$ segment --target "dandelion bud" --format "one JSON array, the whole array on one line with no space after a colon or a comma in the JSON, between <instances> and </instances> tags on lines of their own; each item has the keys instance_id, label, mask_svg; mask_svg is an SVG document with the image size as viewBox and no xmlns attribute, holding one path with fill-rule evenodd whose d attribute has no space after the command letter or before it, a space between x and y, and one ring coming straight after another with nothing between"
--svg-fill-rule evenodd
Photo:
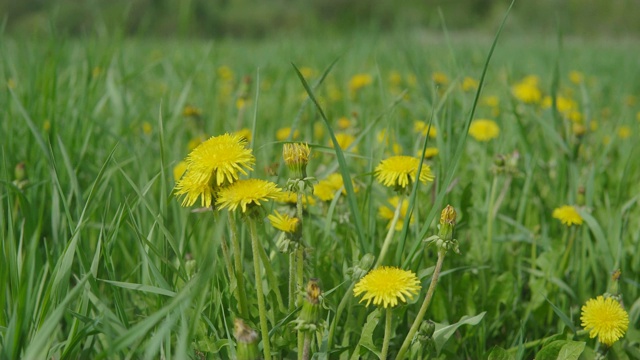
<instances>
[{"instance_id":1,"label":"dandelion bud","mask_svg":"<svg viewBox=\"0 0 640 360\"><path fill-rule=\"evenodd\" d=\"M306 170L307 165L309 160L310 150L308 144L304 143L289 143L283 145L283 156L285 163L288 167L292 174L292 178L302 179L307 177Z\"/></svg>"},{"instance_id":2,"label":"dandelion bud","mask_svg":"<svg viewBox=\"0 0 640 360\"><path fill-rule=\"evenodd\" d=\"M298 319L297 320L297 330L308 331L314 331L317 329L320 319L320 311L321 309L319 299L321 292L317 279L310 279L306 288L306 296Z\"/></svg>"},{"instance_id":3,"label":"dandelion bud","mask_svg":"<svg viewBox=\"0 0 640 360\"><path fill-rule=\"evenodd\" d=\"M242 319L236 318L234 321L234 335L237 341L237 359L242 360L251 360L260 359L258 348L258 336L257 332L246 325Z\"/></svg>"},{"instance_id":4,"label":"dandelion bud","mask_svg":"<svg viewBox=\"0 0 640 360\"><path fill-rule=\"evenodd\" d=\"M438 238L443 242L438 247L446 250L453 249L456 253L457 243L454 241L453 236L454 229L456 222L456 217L457 215L455 209L451 205L447 205L441 212L440 225L439 229Z\"/></svg>"},{"instance_id":5,"label":"dandelion bud","mask_svg":"<svg viewBox=\"0 0 640 360\"><path fill-rule=\"evenodd\" d=\"M15 180L20 181L26 179L26 175L25 164L24 162L21 162L17 164L14 170L14 176Z\"/></svg>"}]
</instances>

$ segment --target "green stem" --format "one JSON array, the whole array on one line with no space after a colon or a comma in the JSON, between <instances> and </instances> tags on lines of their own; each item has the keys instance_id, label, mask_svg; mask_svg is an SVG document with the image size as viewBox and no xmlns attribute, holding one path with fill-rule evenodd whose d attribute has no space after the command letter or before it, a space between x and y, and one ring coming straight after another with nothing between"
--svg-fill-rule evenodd
<instances>
[{"instance_id":1,"label":"green stem","mask_svg":"<svg viewBox=\"0 0 640 360\"><path fill-rule=\"evenodd\" d=\"M241 251L235 218L232 212L228 212L228 217L231 236L231 241L233 249L237 286L236 288L241 317L248 319L249 315L247 304L247 300L244 283L244 275Z\"/></svg>"},{"instance_id":2,"label":"green stem","mask_svg":"<svg viewBox=\"0 0 640 360\"><path fill-rule=\"evenodd\" d=\"M494 207L498 177L494 175L494 177L491 187L489 202L487 214L487 253L489 261L493 258L492 247L493 240L492 237L493 233Z\"/></svg>"},{"instance_id":3,"label":"green stem","mask_svg":"<svg viewBox=\"0 0 640 360\"><path fill-rule=\"evenodd\" d=\"M311 337L311 333L309 332L305 332L304 338L304 342L302 355L302 359L304 360L308 360L310 359Z\"/></svg>"},{"instance_id":4,"label":"green stem","mask_svg":"<svg viewBox=\"0 0 640 360\"><path fill-rule=\"evenodd\" d=\"M399 197L398 204L395 209L394 216L391 222L390 227L384 241L379 255L374 266L375 269L381 264L385 257L389 247L392 239L395 232L395 227L399 218L402 206L403 200L405 200L401 197Z\"/></svg>"},{"instance_id":5,"label":"green stem","mask_svg":"<svg viewBox=\"0 0 640 360\"><path fill-rule=\"evenodd\" d=\"M431 282L424 301L417 316L414 321L397 355L396 360L400 360L403 359L425 315L428 308L436 287L446 252L443 250L439 250L437 262L432 277Z\"/></svg>"},{"instance_id":6,"label":"green stem","mask_svg":"<svg viewBox=\"0 0 640 360\"><path fill-rule=\"evenodd\" d=\"M297 305L301 307L303 300L303 293L301 290L304 286L303 282L304 272L304 248L301 240L296 250L297 259L296 264L297 269L296 273L297 285ZM298 219L300 222L299 226L303 227L303 192L298 189L297 196L297 201L296 206ZM298 342L298 359L303 359L304 357L305 334L299 330L297 334Z\"/></svg>"},{"instance_id":7,"label":"green stem","mask_svg":"<svg viewBox=\"0 0 640 360\"><path fill-rule=\"evenodd\" d=\"M571 230L570 228L570 233L567 247L566 248L562 259L560 264L561 264L559 268L559 274L561 277L566 268L568 261L569 254L572 252L572 249L576 235L575 229L573 227Z\"/></svg>"},{"instance_id":8,"label":"green stem","mask_svg":"<svg viewBox=\"0 0 640 360\"><path fill-rule=\"evenodd\" d=\"M353 297L353 289L355 285L355 282L352 282L350 286L347 290L345 294L340 302L336 311L336 315L331 325L329 332L327 345L327 349L332 349L333 342L335 330L337 326L337 324L346 305L348 300Z\"/></svg>"},{"instance_id":9,"label":"green stem","mask_svg":"<svg viewBox=\"0 0 640 360\"><path fill-rule=\"evenodd\" d=\"M391 314L392 309L393 308L390 307L386 308L385 321L385 326L383 343L382 350L380 358L380 360L386 360L387 357L390 340L391 334L391 319L392 321Z\"/></svg>"},{"instance_id":10,"label":"green stem","mask_svg":"<svg viewBox=\"0 0 640 360\"><path fill-rule=\"evenodd\" d=\"M296 281L297 283L296 276L296 253L297 252L293 251L289 253L289 278L288 291L289 295L288 300L288 310L292 312L295 307L295 296Z\"/></svg>"},{"instance_id":11,"label":"green stem","mask_svg":"<svg viewBox=\"0 0 640 360\"><path fill-rule=\"evenodd\" d=\"M256 224L254 219L249 218L249 224L252 243L253 258L258 306L261 331L261 334L263 342L263 351L265 360L269 360L272 358L270 348L268 326L266 314L266 309L263 291L260 261L260 256L258 248L258 238Z\"/></svg>"}]
</instances>

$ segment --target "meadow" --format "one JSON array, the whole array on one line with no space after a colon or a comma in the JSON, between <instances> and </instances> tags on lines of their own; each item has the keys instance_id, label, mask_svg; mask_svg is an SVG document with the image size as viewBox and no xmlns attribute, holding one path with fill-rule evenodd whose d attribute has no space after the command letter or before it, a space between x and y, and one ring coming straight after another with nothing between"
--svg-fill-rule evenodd
<instances>
[{"instance_id":1,"label":"meadow","mask_svg":"<svg viewBox=\"0 0 640 360\"><path fill-rule=\"evenodd\" d=\"M594 39L512 36L505 29L487 63L494 38L473 34L422 33L382 34L357 33L339 38L279 36L263 40L171 40L106 37L21 39L4 36L0 42L0 107L1 111L0 226L2 257L0 264L0 359L157 359L298 358L337 359L379 358L500 359L640 359L640 206L640 91L637 46L633 39ZM237 157L234 164L210 170L204 183L190 177L207 164L200 155ZM388 269L376 281L362 282L373 269ZM228 190L258 178L248 190Z\"/></svg>"}]
</instances>

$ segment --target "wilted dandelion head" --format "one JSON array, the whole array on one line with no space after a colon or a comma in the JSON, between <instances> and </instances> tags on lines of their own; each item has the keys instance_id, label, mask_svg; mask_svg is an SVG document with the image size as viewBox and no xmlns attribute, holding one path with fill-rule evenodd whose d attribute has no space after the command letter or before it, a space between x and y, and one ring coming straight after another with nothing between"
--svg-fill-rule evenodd
<instances>
[{"instance_id":1,"label":"wilted dandelion head","mask_svg":"<svg viewBox=\"0 0 640 360\"><path fill-rule=\"evenodd\" d=\"M614 298L599 296L595 299L589 299L581 309L582 311L581 319L583 327L588 330L591 338L598 336L599 341L607 346L611 346L624 335L628 328L629 320L627 312L622 307Z\"/></svg>"},{"instance_id":2,"label":"wilted dandelion head","mask_svg":"<svg viewBox=\"0 0 640 360\"><path fill-rule=\"evenodd\" d=\"M247 212L248 207L261 205L261 203L277 197L282 192L275 183L259 179L250 179L246 180L239 180L221 189L218 194L216 205L221 209L227 208L231 211L235 211L239 206L244 214Z\"/></svg>"},{"instance_id":3,"label":"wilted dandelion head","mask_svg":"<svg viewBox=\"0 0 640 360\"><path fill-rule=\"evenodd\" d=\"M555 209L552 214L553 218L560 220L564 224L568 226L572 226L573 224L580 225L584 222L582 218L574 206L569 205L565 205Z\"/></svg>"},{"instance_id":4,"label":"wilted dandelion head","mask_svg":"<svg viewBox=\"0 0 640 360\"><path fill-rule=\"evenodd\" d=\"M479 119L472 122L469 129L469 133L475 140L483 142L487 142L498 137L500 132L500 128L494 121L486 119Z\"/></svg>"},{"instance_id":5,"label":"wilted dandelion head","mask_svg":"<svg viewBox=\"0 0 640 360\"><path fill-rule=\"evenodd\" d=\"M375 170L375 175L378 181L384 185L390 187L396 187L404 189L415 181L420 161L418 158L407 156L393 156L386 159L382 160ZM419 178L421 182L433 181L435 177L434 177L429 166L424 163Z\"/></svg>"},{"instance_id":6,"label":"wilted dandelion head","mask_svg":"<svg viewBox=\"0 0 640 360\"><path fill-rule=\"evenodd\" d=\"M420 291L421 287L420 282L415 273L394 267L382 266L371 271L361 279L354 287L354 296L358 296L365 293L360 302L367 300L367 307L373 301L373 305L382 305L384 308L397 306L399 300L405 303L407 298L411 298Z\"/></svg>"}]
</instances>

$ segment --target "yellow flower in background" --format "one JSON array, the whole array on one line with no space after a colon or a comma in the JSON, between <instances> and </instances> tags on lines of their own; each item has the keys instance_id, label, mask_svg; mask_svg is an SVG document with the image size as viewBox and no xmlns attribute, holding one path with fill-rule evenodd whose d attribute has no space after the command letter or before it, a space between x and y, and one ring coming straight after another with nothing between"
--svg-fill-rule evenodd
<instances>
[{"instance_id":1,"label":"yellow flower in background","mask_svg":"<svg viewBox=\"0 0 640 360\"><path fill-rule=\"evenodd\" d=\"M284 141L290 138L291 133L291 128L289 127L283 127L285 128L280 128L276 133L276 139L279 141ZM292 139L296 139L300 136L299 130L296 129L293 133L292 138L291 136Z\"/></svg>"},{"instance_id":2,"label":"yellow flower in background","mask_svg":"<svg viewBox=\"0 0 640 360\"><path fill-rule=\"evenodd\" d=\"M584 80L584 76L581 72L577 71L570 71L569 74L569 80L576 85L582 84Z\"/></svg>"},{"instance_id":3,"label":"yellow flower in background","mask_svg":"<svg viewBox=\"0 0 640 360\"><path fill-rule=\"evenodd\" d=\"M224 81L227 82L233 80L234 76L234 74L230 67L224 65L219 67L218 68L216 72L219 77Z\"/></svg>"},{"instance_id":4,"label":"yellow flower in background","mask_svg":"<svg viewBox=\"0 0 640 360\"><path fill-rule=\"evenodd\" d=\"M351 127L352 125L352 121L348 118L344 116L338 119L336 123L338 128L342 129L340 130L345 130Z\"/></svg>"},{"instance_id":5,"label":"yellow flower in background","mask_svg":"<svg viewBox=\"0 0 640 360\"><path fill-rule=\"evenodd\" d=\"M399 301L406 302L408 297L410 300L414 295L418 294L421 288L420 282L415 273L394 267L382 266L371 271L361 279L354 287L354 296L358 296L365 293L360 302L367 301L367 307L373 301L373 305L380 305L385 308L390 307L395 307Z\"/></svg>"},{"instance_id":6,"label":"yellow flower in background","mask_svg":"<svg viewBox=\"0 0 640 360\"><path fill-rule=\"evenodd\" d=\"M624 99L624 104L629 107L635 106L637 102L637 100L636 96L632 95L626 95Z\"/></svg>"},{"instance_id":7,"label":"yellow flower in background","mask_svg":"<svg viewBox=\"0 0 640 360\"><path fill-rule=\"evenodd\" d=\"M409 156L393 156L381 161L374 171L375 176L379 182L388 187L399 187L404 189L415 181L420 161L418 158ZM428 181L433 181L435 177L432 173L430 168L427 164L423 164L421 174L420 172L419 180L424 183Z\"/></svg>"},{"instance_id":8,"label":"yellow flower in background","mask_svg":"<svg viewBox=\"0 0 640 360\"><path fill-rule=\"evenodd\" d=\"M475 140L483 142L487 142L498 137L500 132L500 128L494 121L487 119L480 119L472 121L469 129L469 133Z\"/></svg>"},{"instance_id":9,"label":"yellow flower in background","mask_svg":"<svg viewBox=\"0 0 640 360\"><path fill-rule=\"evenodd\" d=\"M352 76L349 82L349 89L352 95L361 89L373 83L373 78L371 75L363 73L362 73Z\"/></svg>"},{"instance_id":10,"label":"yellow flower in background","mask_svg":"<svg viewBox=\"0 0 640 360\"><path fill-rule=\"evenodd\" d=\"M188 150L191 151L193 150L206 140L206 138L204 135L200 135L200 136L195 137L190 140L187 145Z\"/></svg>"},{"instance_id":11,"label":"yellow flower in background","mask_svg":"<svg viewBox=\"0 0 640 360\"><path fill-rule=\"evenodd\" d=\"M488 95L490 96L484 96L480 99L480 103L483 105L491 107L499 107L500 104L500 100L498 96L492 95Z\"/></svg>"},{"instance_id":12,"label":"yellow flower in background","mask_svg":"<svg viewBox=\"0 0 640 360\"><path fill-rule=\"evenodd\" d=\"M388 79L391 86L397 87L401 85L402 81L402 75L397 71L394 70L390 72Z\"/></svg>"},{"instance_id":13,"label":"yellow flower in background","mask_svg":"<svg viewBox=\"0 0 640 360\"><path fill-rule=\"evenodd\" d=\"M252 134L250 129L246 128L242 128L242 129L235 132L234 134L240 137L245 139L248 142L250 142L252 138Z\"/></svg>"},{"instance_id":14,"label":"yellow flower in background","mask_svg":"<svg viewBox=\"0 0 640 360\"><path fill-rule=\"evenodd\" d=\"M577 136L581 136L585 134L586 132L586 127L580 123L575 122L575 123L572 124L572 130L573 134Z\"/></svg>"},{"instance_id":15,"label":"yellow flower in background","mask_svg":"<svg viewBox=\"0 0 640 360\"><path fill-rule=\"evenodd\" d=\"M417 85L418 84L417 77L415 74L411 73L407 75L406 80L409 87L415 88Z\"/></svg>"},{"instance_id":16,"label":"yellow flower in background","mask_svg":"<svg viewBox=\"0 0 640 360\"><path fill-rule=\"evenodd\" d=\"M391 146L391 154L394 155L401 155L403 152L402 144L401 146L398 142L394 142Z\"/></svg>"},{"instance_id":17,"label":"yellow flower in background","mask_svg":"<svg viewBox=\"0 0 640 360\"><path fill-rule=\"evenodd\" d=\"M396 196L389 198L388 203L392 207L385 205L378 207L378 215L382 218L388 220L387 229L390 227L394 214L395 209L398 205L400 198L399 196ZM400 214L395 226L395 231L399 231L403 228L404 224L404 220L406 219L409 202L405 197L403 197ZM410 222L411 224L415 222L412 215Z\"/></svg>"},{"instance_id":18,"label":"yellow flower in background","mask_svg":"<svg viewBox=\"0 0 640 360\"><path fill-rule=\"evenodd\" d=\"M297 204L297 193L289 191L284 191L274 199L279 203L296 204ZM308 204L312 206L316 204L316 200L314 198L305 195L302 199L303 203L303 205L307 205Z\"/></svg>"},{"instance_id":19,"label":"yellow flower in background","mask_svg":"<svg viewBox=\"0 0 640 360\"><path fill-rule=\"evenodd\" d=\"M539 87L539 77L531 75L526 77L520 82L516 84L512 87L512 92L515 97L521 101L528 104L536 104L540 102L542 98L542 93Z\"/></svg>"},{"instance_id":20,"label":"yellow flower in background","mask_svg":"<svg viewBox=\"0 0 640 360\"><path fill-rule=\"evenodd\" d=\"M287 233L294 233L297 229L300 223L299 219L295 217L292 217L286 214L281 214L277 211L274 211L274 214L269 215L268 218L274 228Z\"/></svg>"},{"instance_id":21,"label":"yellow flower in background","mask_svg":"<svg viewBox=\"0 0 640 360\"><path fill-rule=\"evenodd\" d=\"M626 139L630 137L632 133L632 131L630 127L625 125L621 126L620 126L617 131L617 134L620 139Z\"/></svg>"},{"instance_id":22,"label":"yellow flower in background","mask_svg":"<svg viewBox=\"0 0 640 360\"><path fill-rule=\"evenodd\" d=\"M445 86L449 83L449 79L447 75L442 72L436 72L432 73L432 79L435 84L439 86Z\"/></svg>"},{"instance_id":23,"label":"yellow flower in background","mask_svg":"<svg viewBox=\"0 0 640 360\"><path fill-rule=\"evenodd\" d=\"M605 298L601 295L594 299L589 299L581 309L581 321L584 328L589 331L590 338L598 337L599 342L609 347L623 337L628 328L629 322L628 314L618 301L610 297Z\"/></svg>"},{"instance_id":24,"label":"yellow flower in background","mask_svg":"<svg viewBox=\"0 0 640 360\"><path fill-rule=\"evenodd\" d=\"M325 131L325 124L321 121L317 121L316 123L315 121L313 128L314 134L314 139L319 140L323 139Z\"/></svg>"},{"instance_id":25,"label":"yellow flower in background","mask_svg":"<svg viewBox=\"0 0 640 360\"><path fill-rule=\"evenodd\" d=\"M247 105L248 102L246 98L242 97L240 97L236 99L236 108L239 110L244 109Z\"/></svg>"},{"instance_id":26,"label":"yellow flower in background","mask_svg":"<svg viewBox=\"0 0 640 360\"><path fill-rule=\"evenodd\" d=\"M353 135L345 133L336 133L335 136L337 141L339 145L342 150L347 150L355 140L356 139ZM354 147L350 149L350 151L355 152L357 152L357 146L352 146ZM333 141L329 141L329 147L333 148Z\"/></svg>"},{"instance_id":27,"label":"yellow flower in background","mask_svg":"<svg viewBox=\"0 0 640 360\"><path fill-rule=\"evenodd\" d=\"M261 206L261 203L276 198L282 192L275 183L259 179L249 179L247 180L239 180L227 186L220 189L216 203L217 206L221 209L227 208L231 211L235 211L240 206L242 213L246 213L249 206Z\"/></svg>"},{"instance_id":28,"label":"yellow flower in background","mask_svg":"<svg viewBox=\"0 0 640 360\"><path fill-rule=\"evenodd\" d=\"M185 161L181 161L175 165L173 169L173 174L175 182L178 182L185 172L186 172L187 168L187 162Z\"/></svg>"},{"instance_id":29,"label":"yellow flower in background","mask_svg":"<svg viewBox=\"0 0 640 360\"><path fill-rule=\"evenodd\" d=\"M561 221L563 225L572 226L573 224L580 225L583 223L583 220L575 207L569 205L565 205L558 208L554 209L552 216L557 219Z\"/></svg>"},{"instance_id":30,"label":"yellow flower in background","mask_svg":"<svg viewBox=\"0 0 640 360\"><path fill-rule=\"evenodd\" d=\"M149 135L151 134L153 129L152 125L148 122L144 121L142 125L142 130L145 135Z\"/></svg>"},{"instance_id":31,"label":"yellow flower in background","mask_svg":"<svg viewBox=\"0 0 640 360\"><path fill-rule=\"evenodd\" d=\"M186 105L183 110L183 116L188 117L198 117L202 115L202 110L194 106L190 105Z\"/></svg>"},{"instance_id":32,"label":"yellow flower in background","mask_svg":"<svg viewBox=\"0 0 640 360\"><path fill-rule=\"evenodd\" d=\"M437 131L434 124L433 125L432 123L430 128L428 123L424 121L416 120L414 123L414 131L418 133L421 133L423 137L424 136L428 134L429 138L436 138L437 134Z\"/></svg>"},{"instance_id":33,"label":"yellow flower in background","mask_svg":"<svg viewBox=\"0 0 640 360\"><path fill-rule=\"evenodd\" d=\"M465 77L462 82L462 90L466 92L473 91L477 90L479 83L477 80L471 77Z\"/></svg>"},{"instance_id":34,"label":"yellow flower in background","mask_svg":"<svg viewBox=\"0 0 640 360\"><path fill-rule=\"evenodd\" d=\"M305 79L309 79L315 76L316 76L317 72L316 70L310 67L305 67L307 66L303 67L302 67L299 69L301 74L302 74Z\"/></svg>"},{"instance_id":35,"label":"yellow flower in background","mask_svg":"<svg viewBox=\"0 0 640 360\"><path fill-rule=\"evenodd\" d=\"M438 155L439 153L439 149L435 147L428 147L425 149L424 158L426 159L430 159ZM418 157L422 155L422 149L418 149L416 156L418 156Z\"/></svg>"},{"instance_id":36,"label":"yellow flower in background","mask_svg":"<svg viewBox=\"0 0 640 360\"><path fill-rule=\"evenodd\" d=\"M338 190L342 190L342 194L346 194L346 190L344 188L344 182L341 174L337 173L333 173L325 179L318 182L318 184L314 185L314 195L318 197L322 201L329 201L333 200L335 194ZM358 188L354 185L354 191L357 192Z\"/></svg>"}]
</instances>

